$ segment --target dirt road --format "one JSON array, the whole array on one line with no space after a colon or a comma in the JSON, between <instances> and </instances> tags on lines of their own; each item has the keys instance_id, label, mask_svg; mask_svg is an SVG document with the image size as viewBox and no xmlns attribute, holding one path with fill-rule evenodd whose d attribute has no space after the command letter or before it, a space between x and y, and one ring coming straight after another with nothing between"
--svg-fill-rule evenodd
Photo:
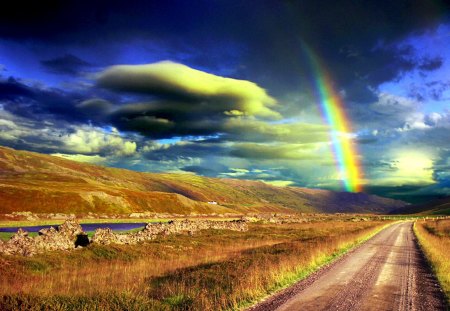
<instances>
[{"instance_id":1,"label":"dirt road","mask_svg":"<svg viewBox=\"0 0 450 311\"><path fill-rule=\"evenodd\" d=\"M412 228L412 222L403 222L391 226L385 229L364 244L341 259L302 281L250 309L251 311L274 310L282 311L301 310L401 310L446 310L445 301L435 278L425 263L424 259L417 246Z\"/></svg>"}]
</instances>

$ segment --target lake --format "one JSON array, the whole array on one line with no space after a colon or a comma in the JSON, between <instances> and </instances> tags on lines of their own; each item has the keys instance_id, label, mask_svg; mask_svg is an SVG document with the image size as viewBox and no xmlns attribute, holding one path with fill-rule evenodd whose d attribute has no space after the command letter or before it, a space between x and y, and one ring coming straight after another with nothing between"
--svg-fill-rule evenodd
<instances>
[{"instance_id":1,"label":"lake","mask_svg":"<svg viewBox=\"0 0 450 311\"><path fill-rule=\"evenodd\" d=\"M85 224L80 224L85 232L94 231L98 228L109 228L115 231L123 231L130 230L138 228L144 228L148 223L89 223ZM4 227L0 228L0 232L17 232L18 229L21 228L26 231L31 232L37 232L44 228L49 228L52 226L57 228L57 225L42 225L40 226L33 226L11 227Z\"/></svg>"}]
</instances>

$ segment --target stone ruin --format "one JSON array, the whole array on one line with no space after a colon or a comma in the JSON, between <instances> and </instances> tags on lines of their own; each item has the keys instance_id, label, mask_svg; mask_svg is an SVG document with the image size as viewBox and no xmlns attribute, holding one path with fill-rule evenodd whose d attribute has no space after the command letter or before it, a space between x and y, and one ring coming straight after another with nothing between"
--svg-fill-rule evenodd
<instances>
[{"instance_id":1,"label":"stone ruin","mask_svg":"<svg viewBox=\"0 0 450 311\"><path fill-rule=\"evenodd\" d=\"M53 250L71 250L78 246L86 246L88 243L88 239L86 233L84 233L79 223L74 219L68 219L61 225L56 228L53 227L42 229L38 232L40 234L36 237L30 237L27 232L21 229L7 241L0 244L0 253L11 255L16 255L31 256L37 253Z\"/></svg>"},{"instance_id":2,"label":"stone ruin","mask_svg":"<svg viewBox=\"0 0 450 311\"><path fill-rule=\"evenodd\" d=\"M96 230L90 242L105 245L113 243L120 244L135 244L142 241L151 240L159 236L181 233L187 233L191 235L196 231L208 229L228 230L239 231L247 231L248 227L246 222L242 220L228 221L221 221L199 220L195 221L183 220L177 220L173 221L170 221L166 223L150 223L142 230L138 232L127 234L115 234L110 228L100 228Z\"/></svg>"},{"instance_id":3,"label":"stone ruin","mask_svg":"<svg viewBox=\"0 0 450 311\"><path fill-rule=\"evenodd\" d=\"M310 222L311 218L306 217L302 214L286 214L268 213L263 214L256 214L244 216L241 219L247 222L251 223L274 224L288 224L301 223Z\"/></svg>"},{"instance_id":4,"label":"stone ruin","mask_svg":"<svg viewBox=\"0 0 450 311\"><path fill-rule=\"evenodd\" d=\"M116 234L109 228L98 228L90 240L78 222L74 219L68 219L61 225L56 228L41 229L37 237L30 237L27 232L21 229L6 242L0 240L0 254L13 255L32 256L38 253L55 250L72 250L78 247L88 246L91 243L105 245L114 244L135 244L139 242L155 239L156 237L179 233L185 233L192 234L197 231L207 229L233 230L236 231L248 231L247 222L242 220L228 221L215 221L203 220L193 221L185 220L181 221L177 220L166 223L150 223L142 230L138 232L126 234Z\"/></svg>"}]
</instances>

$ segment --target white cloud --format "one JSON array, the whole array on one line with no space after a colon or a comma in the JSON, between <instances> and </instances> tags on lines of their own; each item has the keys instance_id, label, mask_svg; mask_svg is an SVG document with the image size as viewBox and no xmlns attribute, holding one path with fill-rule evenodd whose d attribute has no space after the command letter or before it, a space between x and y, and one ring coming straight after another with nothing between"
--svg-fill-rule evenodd
<instances>
[{"instance_id":1,"label":"white cloud","mask_svg":"<svg viewBox=\"0 0 450 311\"><path fill-rule=\"evenodd\" d=\"M294 184L294 182L293 181L285 180L273 180L269 181L263 180L259 180L268 184L279 187L286 187Z\"/></svg>"},{"instance_id":2,"label":"white cloud","mask_svg":"<svg viewBox=\"0 0 450 311\"><path fill-rule=\"evenodd\" d=\"M104 164L107 160L107 158L99 156L100 155L91 155L75 154L71 154L53 153L51 155L74 161L87 163L96 164Z\"/></svg>"},{"instance_id":3,"label":"white cloud","mask_svg":"<svg viewBox=\"0 0 450 311\"><path fill-rule=\"evenodd\" d=\"M14 116L3 110L0 110L0 144L6 145L21 149L28 149L28 148L64 154L94 155L109 156L129 156L135 154L137 146L136 142L123 138L115 128L108 132L102 128L85 125L81 126L68 125L57 129L53 123L42 122L38 123L29 120Z\"/></svg>"},{"instance_id":4,"label":"white cloud","mask_svg":"<svg viewBox=\"0 0 450 311\"><path fill-rule=\"evenodd\" d=\"M105 153L118 156L126 156L134 154L136 151L136 143L134 142L123 139L115 130L110 133L106 133L102 129L84 126L76 129L74 133L68 134L63 141L63 143L67 149L80 154L86 154Z\"/></svg>"}]
</instances>

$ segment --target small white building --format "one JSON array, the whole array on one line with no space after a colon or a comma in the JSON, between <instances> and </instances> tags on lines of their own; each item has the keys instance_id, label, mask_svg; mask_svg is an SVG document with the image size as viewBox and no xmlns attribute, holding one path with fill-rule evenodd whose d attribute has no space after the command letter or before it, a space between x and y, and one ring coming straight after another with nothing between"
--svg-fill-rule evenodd
<instances>
[{"instance_id":1,"label":"small white building","mask_svg":"<svg viewBox=\"0 0 450 311\"><path fill-rule=\"evenodd\" d=\"M215 201L209 201L206 203L216 205L219 204Z\"/></svg>"}]
</instances>

